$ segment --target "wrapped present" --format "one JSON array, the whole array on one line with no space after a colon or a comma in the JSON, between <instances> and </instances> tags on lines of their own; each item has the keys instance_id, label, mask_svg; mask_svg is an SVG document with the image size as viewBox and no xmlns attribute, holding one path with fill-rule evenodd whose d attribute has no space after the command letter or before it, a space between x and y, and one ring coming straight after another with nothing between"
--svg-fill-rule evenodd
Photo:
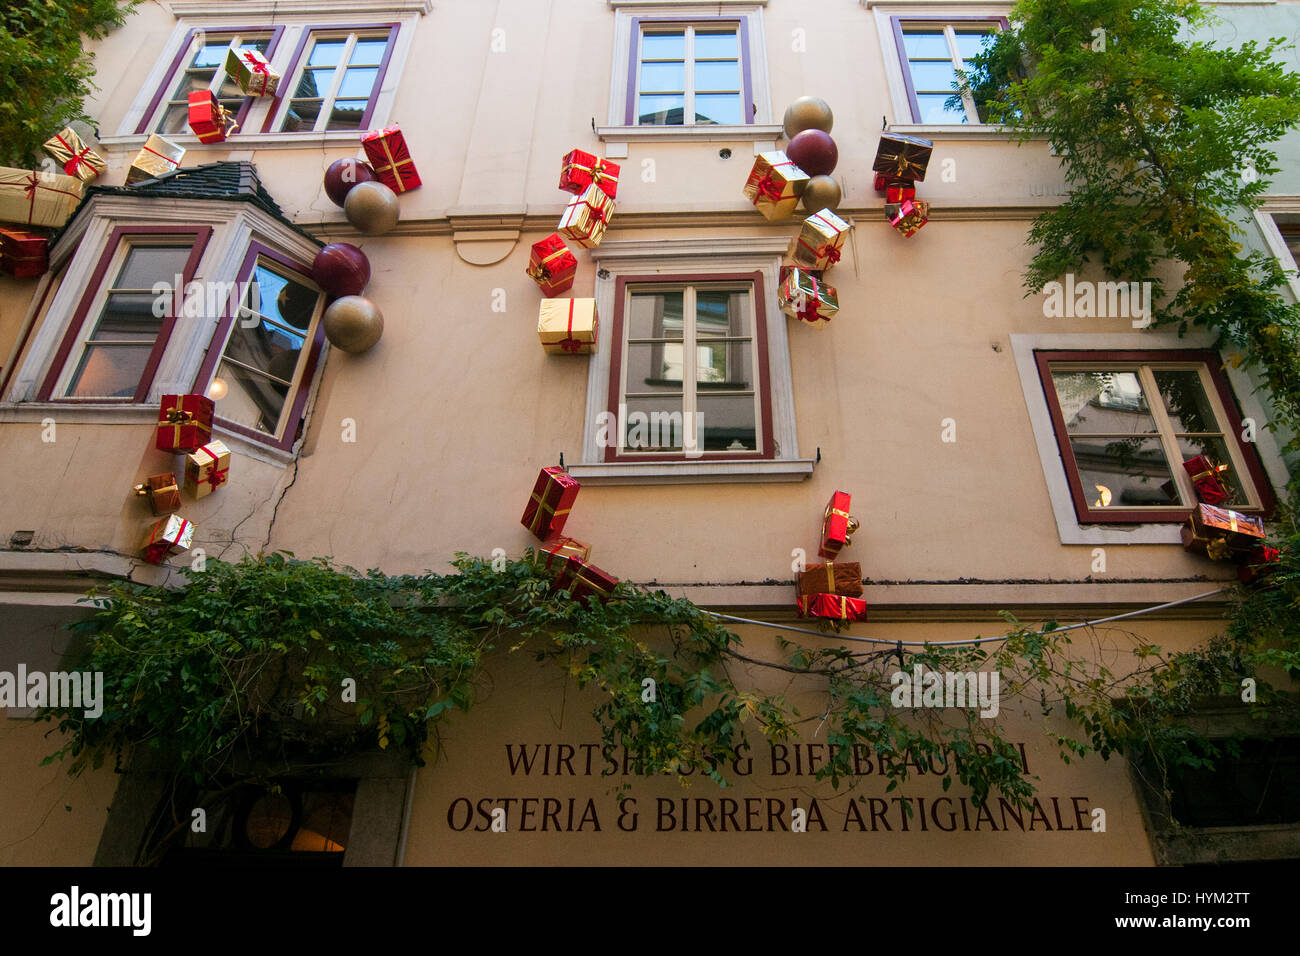
<instances>
[{"instance_id":1,"label":"wrapped present","mask_svg":"<svg viewBox=\"0 0 1300 956\"><path fill-rule=\"evenodd\" d=\"M839 309L836 289L823 281L821 271L784 266L781 271L781 280L778 290L778 300L781 311L793 318L799 319L814 327L824 327Z\"/></svg>"},{"instance_id":2,"label":"wrapped present","mask_svg":"<svg viewBox=\"0 0 1300 956\"><path fill-rule=\"evenodd\" d=\"M534 549L534 564L557 577L563 571L569 558L576 558L586 562L590 555L590 546L568 536L561 536Z\"/></svg>"},{"instance_id":3,"label":"wrapped present","mask_svg":"<svg viewBox=\"0 0 1300 956\"><path fill-rule=\"evenodd\" d=\"M212 400L201 394L165 395L161 397L156 437L156 449L169 452L191 452L210 442L211 438L214 407Z\"/></svg>"},{"instance_id":4,"label":"wrapped present","mask_svg":"<svg viewBox=\"0 0 1300 956\"><path fill-rule=\"evenodd\" d=\"M595 351L597 341L598 321L595 298L547 298L540 302L538 328L539 338L546 354L588 354Z\"/></svg>"},{"instance_id":5,"label":"wrapped present","mask_svg":"<svg viewBox=\"0 0 1300 956\"><path fill-rule=\"evenodd\" d=\"M915 199L916 190L914 185L909 184L902 184L888 185L885 189L886 204L897 204L909 199Z\"/></svg>"},{"instance_id":6,"label":"wrapped present","mask_svg":"<svg viewBox=\"0 0 1300 956\"><path fill-rule=\"evenodd\" d=\"M599 245L615 208L615 201L594 184L578 196L569 201L558 227L558 234L573 241L583 248L590 248Z\"/></svg>"},{"instance_id":7,"label":"wrapped present","mask_svg":"<svg viewBox=\"0 0 1300 956\"><path fill-rule=\"evenodd\" d=\"M890 188L914 188L914 180L910 178L887 176L879 172L875 172L873 182L873 188L877 192L888 196Z\"/></svg>"},{"instance_id":8,"label":"wrapped present","mask_svg":"<svg viewBox=\"0 0 1300 956\"><path fill-rule=\"evenodd\" d=\"M554 233L532 245L527 273L539 286L546 296L552 297L570 289L576 276L578 261L558 233Z\"/></svg>"},{"instance_id":9,"label":"wrapped present","mask_svg":"<svg viewBox=\"0 0 1300 956\"><path fill-rule=\"evenodd\" d=\"M15 228L0 228L0 272L16 278L28 278L42 275L48 267L48 239L43 235Z\"/></svg>"},{"instance_id":10,"label":"wrapped present","mask_svg":"<svg viewBox=\"0 0 1300 956\"><path fill-rule=\"evenodd\" d=\"M194 535L194 527L192 523L177 515L173 514L161 519L153 525L142 547L144 559L151 564L161 564L168 556L190 549Z\"/></svg>"},{"instance_id":11,"label":"wrapped present","mask_svg":"<svg viewBox=\"0 0 1300 956\"><path fill-rule=\"evenodd\" d=\"M152 511L154 515L161 515L176 510L181 506L180 491L175 474L170 472L148 477L145 482L134 487L135 495L147 497Z\"/></svg>"},{"instance_id":12,"label":"wrapped present","mask_svg":"<svg viewBox=\"0 0 1300 956\"><path fill-rule=\"evenodd\" d=\"M151 134L142 148L133 160L126 177L125 184L130 185L159 177L177 169L187 150L157 134Z\"/></svg>"},{"instance_id":13,"label":"wrapped present","mask_svg":"<svg viewBox=\"0 0 1300 956\"><path fill-rule=\"evenodd\" d=\"M187 455L185 480L186 488L196 498L204 497L214 491L229 480L230 460L230 450L220 441L210 441Z\"/></svg>"},{"instance_id":14,"label":"wrapped present","mask_svg":"<svg viewBox=\"0 0 1300 956\"><path fill-rule=\"evenodd\" d=\"M790 217L793 214L811 178L780 150L758 154L742 192L768 220Z\"/></svg>"},{"instance_id":15,"label":"wrapped present","mask_svg":"<svg viewBox=\"0 0 1300 956\"><path fill-rule=\"evenodd\" d=\"M933 148L933 142L925 138L895 133L882 133L872 168L887 179L900 180L923 181Z\"/></svg>"},{"instance_id":16,"label":"wrapped present","mask_svg":"<svg viewBox=\"0 0 1300 956\"><path fill-rule=\"evenodd\" d=\"M230 133L237 129L238 123L232 115L228 113L210 90L189 92L188 99L188 125L202 143L217 143L225 141Z\"/></svg>"},{"instance_id":17,"label":"wrapped present","mask_svg":"<svg viewBox=\"0 0 1300 956\"><path fill-rule=\"evenodd\" d=\"M930 206L929 202L911 199L906 199L900 203L886 205L886 215L892 225L906 238L910 237L926 224Z\"/></svg>"},{"instance_id":18,"label":"wrapped present","mask_svg":"<svg viewBox=\"0 0 1300 956\"><path fill-rule=\"evenodd\" d=\"M611 597L618 583L618 579L599 568L578 557L569 557L555 582L555 589L568 591L573 599L579 599L594 596L603 603Z\"/></svg>"},{"instance_id":19,"label":"wrapped present","mask_svg":"<svg viewBox=\"0 0 1300 956\"><path fill-rule=\"evenodd\" d=\"M1282 554L1279 549L1266 545L1259 545L1246 556L1244 563L1238 567L1238 576L1241 583L1249 585L1267 577L1276 571Z\"/></svg>"},{"instance_id":20,"label":"wrapped present","mask_svg":"<svg viewBox=\"0 0 1300 956\"><path fill-rule=\"evenodd\" d=\"M1191 478L1199 501L1207 504L1218 505L1228 501L1232 494L1222 479L1229 466L1213 464L1206 455L1197 455L1183 462L1183 467Z\"/></svg>"},{"instance_id":21,"label":"wrapped present","mask_svg":"<svg viewBox=\"0 0 1300 956\"><path fill-rule=\"evenodd\" d=\"M578 481L568 475L560 468L550 467L541 470L520 522L542 542L556 536L562 531L572 505L581 487Z\"/></svg>"},{"instance_id":22,"label":"wrapped present","mask_svg":"<svg viewBox=\"0 0 1300 956\"><path fill-rule=\"evenodd\" d=\"M103 157L86 145L78 134L69 127L65 128L43 144L43 148L57 161L63 164L63 173L89 183L107 170L107 163Z\"/></svg>"},{"instance_id":23,"label":"wrapped present","mask_svg":"<svg viewBox=\"0 0 1300 956\"><path fill-rule=\"evenodd\" d=\"M400 127L395 124L385 128L367 132L361 138L361 144L379 180L395 192L399 194L418 188L422 183Z\"/></svg>"},{"instance_id":24,"label":"wrapped present","mask_svg":"<svg viewBox=\"0 0 1300 956\"><path fill-rule=\"evenodd\" d=\"M797 594L802 595L824 594L857 597L863 593L861 567L858 562L828 562L808 565L806 569L798 573L797 582Z\"/></svg>"},{"instance_id":25,"label":"wrapped present","mask_svg":"<svg viewBox=\"0 0 1300 956\"><path fill-rule=\"evenodd\" d=\"M225 64L225 71L245 95L256 97L274 96L282 76L271 67L265 56L255 49L241 47L229 49Z\"/></svg>"},{"instance_id":26,"label":"wrapped present","mask_svg":"<svg viewBox=\"0 0 1300 956\"><path fill-rule=\"evenodd\" d=\"M62 228L83 197L84 184L82 180L71 176L5 167L0 167L0 221L40 227Z\"/></svg>"},{"instance_id":27,"label":"wrapped present","mask_svg":"<svg viewBox=\"0 0 1300 956\"><path fill-rule=\"evenodd\" d=\"M1186 550L1203 554L1214 560L1244 557L1264 541L1265 533L1262 518L1202 503L1191 512L1181 530L1182 543Z\"/></svg>"},{"instance_id":28,"label":"wrapped present","mask_svg":"<svg viewBox=\"0 0 1300 956\"><path fill-rule=\"evenodd\" d=\"M864 620L866 615L866 603L864 599L836 594L821 593L799 595L797 599L797 607L800 616L825 618L843 621L857 621Z\"/></svg>"},{"instance_id":29,"label":"wrapped present","mask_svg":"<svg viewBox=\"0 0 1300 956\"><path fill-rule=\"evenodd\" d=\"M564 156L559 188L572 194L579 195L592 185L597 185L610 199L615 199L620 175L620 165L581 150L574 149Z\"/></svg>"},{"instance_id":30,"label":"wrapped present","mask_svg":"<svg viewBox=\"0 0 1300 956\"><path fill-rule=\"evenodd\" d=\"M833 559L842 548L851 544L851 536L859 527L859 522L848 513L852 498L847 492L835 491L825 510L821 530L821 542L819 546L819 554L824 557Z\"/></svg>"},{"instance_id":31,"label":"wrapped present","mask_svg":"<svg viewBox=\"0 0 1300 956\"><path fill-rule=\"evenodd\" d=\"M799 236L792 241L788 255L796 264L810 269L823 270L831 267L840 260L842 246L850 226L827 207L805 219Z\"/></svg>"}]
</instances>

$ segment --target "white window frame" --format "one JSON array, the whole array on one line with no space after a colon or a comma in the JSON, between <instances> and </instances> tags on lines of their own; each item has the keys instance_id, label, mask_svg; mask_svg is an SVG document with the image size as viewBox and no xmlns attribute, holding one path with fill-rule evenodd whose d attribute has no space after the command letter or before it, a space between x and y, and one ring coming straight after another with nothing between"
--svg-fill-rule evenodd
<instances>
[{"instance_id":1,"label":"white window frame","mask_svg":"<svg viewBox=\"0 0 1300 956\"><path fill-rule=\"evenodd\" d=\"M702 22L685 21L674 24L666 24L661 28L642 29L638 45L639 52L644 49L643 41L647 33L667 32L679 28L683 30L683 122L679 124L637 124L670 126L674 128L702 125L716 126L721 124L697 124L696 119L695 98L697 94L695 79L695 36L698 29L709 30L712 25ZM736 94L743 100L747 52L740 47L742 32L738 24L735 32L738 55L737 61L739 89ZM641 92L640 86L641 66L646 61L639 55L635 73L637 78L632 94L633 111L637 113ZM742 112L746 110L745 104L741 102Z\"/></svg>"},{"instance_id":2,"label":"white window frame","mask_svg":"<svg viewBox=\"0 0 1300 956\"><path fill-rule=\"evenodd\" d=\"M1293 301L1300 302L1300 265L1296 261L1281 231L1279 217L1284 217L1286 226L1300 225L1300 197L1286 198L1267 198L1261 207L1255 210L1254 217L1266 247L1289 274L1287 278Z\"/></svg>"},{"instance_id":3,"label":"white window frame","mask_svg":"<svg viewBox=\"0 0 1300 956\"><path fill-rule=\"evenodd\" d=\"M325 129L346 73L351 67L349 62L358 41L379 39L378 34L370 35L369 31L344 28L336 29L326 28L309 31L293 75L284 77L284 96L272 125L275 132L292 135L307 133L320 135L331 131ZM316 44L322 40L331 41L341 38L346 41L328 91L321 98L321 106L314 128L309 131L288 131L283 128L293 101L296 88L307 68L311 54ZM356 137L365 131L365 127L355 130L345 130ZM359 65L360 69L372 68L368 65Z\"/></svg>"},{"instance_id":4,"label":"white window frame","mask_svg":"<svg viewBox=\"0 0 1300 956\"><path fill-rule=\"evenodd\" d=\"M179 105L179 101L170 99L170 93L163 97L150 120L148 126L149 130L171 138L179 134L159 132L159 128L169 108L174 105ZM182 75L193 69L193 59L199 50L192 50L188 61L184 61L168 79L170 90L175 91ZM220 90L226 76L224 64L227 57L223 56L221 64L216 67L213 77L208 86L208 90L220 100ZM226 46L227 55L231 49L241 47L246 35L235 31ZM273 36L274 26L247 31L248 35L265 33ZM256 104L250 104L249 115ZM187 133L181 135L193 135Z\"/></svg>"},{"instance_id":5,"label":"white window frame","mask_svg":"<svg viewBox=\"0 0 1300 956\"><path fill-rule=\"evenodd\" d=\"M965 63L962 57L957 43L955 21L944 22L928 21L928 27L938 26L944 35L948 48L950 61L956 70L965 71ZM973 96L968 93L962 93L962 100L967 119L967 124L931 124L934 125L984 125L978 113ZM927 21L916 20L910 21L905 19L900 22L900 29L905 31L908 27L908 23L922 23ZM899 65L901 70L903 60L907 59L905 50L900 53ZM915 88L916 79L913 75L912 81ZM976 25L966 21L965 26ZM909 100L909 114L911 104Z\"/></svg>"},{"instance_id":6,"label":"white window frame","mask_svg":"<svg viewBox=\"0 0 1300 956\"><path fill-rule=\"evenodd\" d=\"M777 301L779 269L790 240L784 236L708 237L697 239L609 240L592 250L596 277L594 294L599 315L612 319L616 309L615 292L619 276L662 275L666 283L687 274L761 273L766 312L754 320L766 322L770 398L774 447L772 459L637 461L605 462L605 448L598 442L603 413L607 413L613 346L610 336L598 337L596 350L589 359L586 410L580 457L567 465L570 474L588 483L653 484L667 483L800 481L812 475L814 460L799 457L786 315L780 311Z\"/></svg>"}]
</instances>

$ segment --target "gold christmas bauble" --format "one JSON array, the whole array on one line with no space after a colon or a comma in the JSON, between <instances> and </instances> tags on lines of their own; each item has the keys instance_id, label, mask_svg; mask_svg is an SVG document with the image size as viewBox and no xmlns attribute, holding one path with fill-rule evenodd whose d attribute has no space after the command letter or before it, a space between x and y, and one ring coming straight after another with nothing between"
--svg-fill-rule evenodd
<instances>
[{"instance_id":1,"label":"gold christmas bauble","mask_svg":"<svg viewBox=\"0 0 1300 956\"><path fill-rule=\"evenodd\" d=\"M841 187L830 175L818 175L810 178L802 195L802 202L805 209L810 213L815 213L824 208L828 208L834 211L842 200Z\"/></svg>"},{"instance_id":2,"label":"gold christmas bauble","mask_svg":"<svg viewBox=\"0 0 1300 956\"><path fill-rule=\"evenodd\" d=\"M787 139L793 138L797 133L807 129L817 129L830 133L833 123L833 114L828 104L822 99L809 96L802 96L792 102L785 112L783 120L784 131Z\"/></svg>"},{"instance_id":3,"label":"gold christmas bauble","mask_svg":"<svg viewBox=\"0 0 1300 956\"><path fill-rule=\"evenodd\" d=\"M361 296L345 296L334 301L326 310L323 317L326 338L334 346L350 353L357 354L367 350L380 340L384 325L382 313L374 303Z\"/></svg>"},{"instance_id":4,"label":"gold christmas bauble","mask_svg":"<svg viewBox=\"0 0 1300 956\"><path fill-rule=\"evenodd\" d=\"M397 196L390 188L379 182L358 183L347 194L344 204L345 215L349 222L362 233L369 235L383 234L394 228L399 219L399 204Z\"/></svg>"}]
</instances>

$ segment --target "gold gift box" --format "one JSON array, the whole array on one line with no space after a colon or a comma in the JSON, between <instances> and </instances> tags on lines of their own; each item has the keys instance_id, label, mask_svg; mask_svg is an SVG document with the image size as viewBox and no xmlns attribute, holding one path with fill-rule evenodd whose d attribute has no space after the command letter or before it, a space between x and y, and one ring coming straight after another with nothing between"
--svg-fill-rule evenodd
<instances>
[{"instance_id":1,"label":"gold gift box","mask_svg":"<svg viewBox=\"0 0 1300 956\"><path fill-rule=\"evenodd\" d=\"M810 179L807 173L794 164L783 151L778 150L758 154L743 190L744 194L768 220L790 217L793 214Z\"/></svg>"},{"instance_id":2,"label":"gold gift box","mask_svg":"<svg viewBox=\"0 0 1300 956\"><path fill-rule=\"evenodd\" d=\"M211 493L228 480L231 454L228 448L220 441L212 441L186 455L186 472L185 481L186 487L196 499L203 497Z\"/></svg>"},{"instance_id":3,"label":"gold gift box","mask_svg":"<svg viewBox=\"0 0 1300 956\"><path fill-rule=\"evenodd\" d=\"M91 182L107 170L107 164L103 157L85 145L79 136L70 127L66 127L54 137L44 143L43 147L47 153L62 164L66 175L73 176L85 182Z\"/></svg>"},{"instance_id":4,"label":"gold gift box","mask_svg":"<svg viewBox=\"0 0 1300 956\"><path fill-rule=\"evenodd\" d=\"M823 281L821 276L812 270L789 267L783 269L781 281L778 291L778 302L780 310L789 316L800 320L816 328L824 327L839 310L836 288Z\"/></svg>"},{"instance_id":5,"label":"gold gift box","mask_svg":"<svg viewBox=\"0 0 1300 956\"><path fill-rule=\"evenodd\" d=\"M175 144L157 134L152 134L132 162L127 174L125 182L130 185L164 175L177 169L186 151L184 147Z\"/></svg>"},{"instance_id":6,"label":"gold gift box","mask_svg":"<svg viewBox=\"0 0 1300 956\"><path fill-rule=\"evenodd\" d=\"M830 208L825 208L804 220L800 235L792 241L788 254L796 264L809 269L823 270L831 267L840 259L842 246L850 225L839 217Z\"/></svg>"},{"instance_id":7,"label":"gold gift box","mask_svg":"<svg viewBox=\"0 0 1300 956\"><path fill-rule=\"evenodd\" d=\"M544 350L549 354L589 354L594 352L597 339L598 317L594 298L550 298L542 300L539 309L538 334Z\"/></svg>"},{"instance_id":8,"label":"gold gift box","mask_svg":"<svg viewBox=\"0 0 1300 956\"><path fill-rule=\"evenodd\" d=\"M84 189L83 181L73 176L4 167L0 167L0 221L19 223L26 225L57 228L63 226L81 201Z\"/></svg>"},{"instance_id":9,"label":"gold gift box","mask_svg":"<svg viewBox=\"0 0 1300 956\"><path fill-rule=\"evenodd\" d=\"M569 239L585 249L599 245L614 211L615 203L598 185L592 185L581 194L570 200L561 219L557 230L562 237Z\"/></svg>"}]
</instances>

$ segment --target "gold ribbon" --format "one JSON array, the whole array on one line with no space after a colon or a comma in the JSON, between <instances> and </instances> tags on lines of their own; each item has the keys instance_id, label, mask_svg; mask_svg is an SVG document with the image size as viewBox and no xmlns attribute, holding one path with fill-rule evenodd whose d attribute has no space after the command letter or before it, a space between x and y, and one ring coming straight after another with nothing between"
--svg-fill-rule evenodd
<instances>
[{"instance_id":1,"label":"gold ribbon","mask_svg":"<svg viewBox=\"0 0 1300 956\"><path fill-rule=\"evenodd\" d=\"M832 593L836 591L834 576L834 571L833 562L829 562L824 565L827 573L827 592Z\"/></svg>"},{"instance_id":2,"label":"gold ribbon","mask_svg":"<svg viewBox=\"0 0 1300 956\"><path fill-rule=\"evenodd\" d=\"M538 508L535 513L532 521L529 526L530 532L537 533L543 513L549 511L552 518L569 513L571 509L554 510L553 507L546 503L544 494L539 496L535 491L531 495L531 499L538 502Z\"/></svg>"},{"instance_id":3,"label":"gold ribbon","mask_svg":"<svg viewBox=\"0 0 1300 956\"><path fill-rule=\"evenodd\" d=\"M390 170L397 185L395 192L401 193L408 190L401 177L398 167L407 164L414 166L413 160L409 154L409 147L407 147L408 157L401 160L396 159L389 145L389 139L392 134L399 131L396 126L384 129L379 136L365 141L367 143L377 143L388 161L387 165L377 165L373 168L377 174Z\"/></svg>"},{"instance_id":4,"label":"gold ribbon","mask_svg":"<svg viewBox=\"0 0 1300 956\"><path fill-rule=\"evenodd\" d=\"M550 278L549 270L546 269L546 264L556 258L567 254L569 251L567 247L563 247L541 259L537 266L528 268L525 272L536 281L543 282Z\"/></svg>"}]
</instances>

